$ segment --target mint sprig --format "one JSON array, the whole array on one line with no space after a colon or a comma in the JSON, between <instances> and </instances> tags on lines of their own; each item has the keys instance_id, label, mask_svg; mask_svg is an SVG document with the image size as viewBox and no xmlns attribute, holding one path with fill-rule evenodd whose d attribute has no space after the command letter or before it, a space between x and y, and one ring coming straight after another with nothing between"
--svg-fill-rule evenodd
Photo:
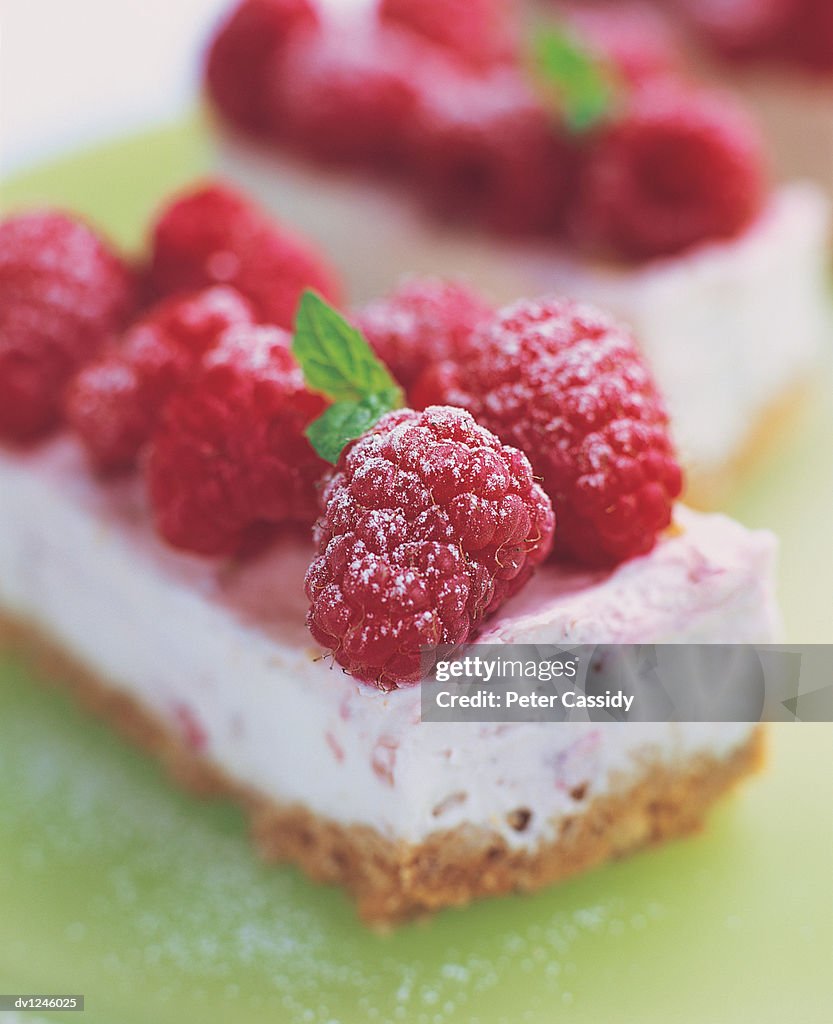
<instances>
[{"instance_id":1,"label":"mint sprig","mask_svg":"<svg viewBox=\"0 0 833 1024\"><path fill-rule=\"evenodd\" d=\"M316 452L327 461L335 465L345 445L364 434L386 413L402 406L404 400L402 391L360 332L311 289L303 293L297 312L292 349L310 389L321 393L333 400L333 404L307 428L306 435Z\"/></svg>"},{"instance_id":2,"label":"mint sprig","mask_svg":"<svg viewBox=\"0 0 833 1024\"><path fill-rule=\"evenodd\" d=\"M579 134L591 129L608 116L616 101L617 85L615 74L605 61L601 59L571 30L548 23L537 30L532 41L532 59L534 75L558 106L569 128Z\"/></svg>"},{"instance_id":3,"label":"mint sprig","mask_svg":"<svg viewBox=\"0 0 833 1024\"><path fill-rule=\"evenodd\" d=\"M361 333L314 291L308 290L303 293L296 315L293 353L303 369L308 386L312 389L324 393L335 401L351 400L357 401L397 386L384 364L380 362Z\"/></svg>"}]
</instances>

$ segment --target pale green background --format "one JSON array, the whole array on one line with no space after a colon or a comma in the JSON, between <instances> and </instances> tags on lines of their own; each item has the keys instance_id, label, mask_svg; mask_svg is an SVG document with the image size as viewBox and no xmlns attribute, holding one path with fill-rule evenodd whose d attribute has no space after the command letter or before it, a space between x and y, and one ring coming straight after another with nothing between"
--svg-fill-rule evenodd
<instances>
[{"instance_id":1,"label":"pale green background","mask_svg":"<svg viewBox=\"0 0 833 1024\"><path fill-rule=\"evenodd\" d=\"M84 992L89 1010L82 1016L47 1015L48 1019L112 1024L246 1022L413 1022L423 1024L561 1021L620 1024L812 1024L830 1019L833 986L833 725L793 725L773 727L770 768L715 814L704 834L618 864L535 896L485 902L382 938L360 927L342 893L308 884L293 868L264 868L254 860L239 813L229 805L197 803L168 784L157 767L74 710L59 693L33 685L26 667L8 658L0 664L0 991ZM809 391L799 417L733 500L730 511L749 525L773 528L781 539L780 591L789 641L833 641L833 485L831 373L824 372ZM64 161L3 185L4 207L56 202L87 214L135 249L149 213L170 188L192 180L210 166L205 134L191 122Z\"/></svg>"}]
</instances>

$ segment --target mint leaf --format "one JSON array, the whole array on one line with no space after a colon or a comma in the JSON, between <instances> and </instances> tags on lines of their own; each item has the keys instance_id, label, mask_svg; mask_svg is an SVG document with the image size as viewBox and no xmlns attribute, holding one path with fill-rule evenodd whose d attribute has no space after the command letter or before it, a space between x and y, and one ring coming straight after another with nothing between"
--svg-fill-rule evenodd
<instances>
[{"instance_id":1,"label":"mint leaf","mask_svg":"<svg viewBox=\"0 0 833 1024\"><path fill-rule=\"evenodd\" d=\"M333 399L333 404L307 428L306 435L316 452L327 461L335 465L345 445L370 430L381 416L403 405L403 393L384 365L377 357L361 333L347 322L345 318L313 291L308 290L303 293L297 313L292 350L303 371L307 386Z\"/></svg>"},{"instance_id":2,"label":"mint leaf","mask_svg":"<svg viewBox=\"0 0 833 1024\"><path fill-rule=\"evenodd\" d=\"M547 25L537 31L533 43L533 63L536 76L548 92L553 93L569 128L576 132L585 132L605 118L613 107L616 95L616 81L611 69L567 29Z\"/></svg>"},{"instance_id":3,"label":"mint leaf","mask_svg":"<svg viewBox=\"0 0 833 1024\"><path fill-rule=\"evenodd\" d=\"M307 384L313 390L321 392L336 401L361 401L365 398L398 387L389 372L376 356L363 336L334 309L313 291L307 290L303 294L297 311L292 351L304 373Z\"/></svg>"},{"instance_id":4,"label":"mint leaf","mask_svg":"<svg viewBox=\"0 0 833 1024\"><path fill-rule=\"evenodd\" d=\"M399 407L401 403L401 393L395 388L365 398L359 402L351 401L337 402L331 406L307 428L306 435L315 450L323 459L332 464L336 464L343 448L351 441L359 437L373 427L382 415Z\"/></svg>"}]
</instances>

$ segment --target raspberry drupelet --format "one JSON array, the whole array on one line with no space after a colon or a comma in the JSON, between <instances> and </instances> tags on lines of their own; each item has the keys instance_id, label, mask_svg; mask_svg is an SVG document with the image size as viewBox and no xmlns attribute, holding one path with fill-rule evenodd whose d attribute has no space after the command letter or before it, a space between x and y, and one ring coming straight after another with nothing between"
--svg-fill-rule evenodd
<instances>
[{"instance_id":1,"label":"raspberry drupelet","mask_svg":"<svg viewBox=\"0 0 833 1024\"><path fill-rule=\"evenodd\" d=\"M529 462L522 452L506 446L462 409L434 407L418 412L407 409L385 414L372 429L345 449L323 496L323 512L315 528L319 552L307 572L308 625L315 640L333 653L335 660L355 677L385 690L420 680L428 668L421 651L443 645L459 646L474 637L484 619L521 588L550 551L555 524L550 500L533 478Z\"/></svg>"},{"instance_id":2,"label":"raspberry drupelet","mask_svg":"<svg viewBox=\"0 0 833 1024\"><path fill-rule=\"evenodd\" d=\"M290 348L290 336L278 328L240 324L228 328L204 359L192 384L171 397L149 446L146 470L150 499L158 531L171 545L205 555L233 555L284 523L312 524L318 512L319 482L328 468L311 447L303 431L328 405L323 397L308 390Z\"/></svg>"},{"instance_id":3,"label":"raspberry drupelet","mask_svg":"<svg viewBox=\"0 0 833 1024\"><path fill-rule=\"evenodd\" d=\"M113 339L133 312L137 297L133 273L96 233L79 220L59 212L45 211L14 216L0 224L0 438L16 442L34 441L58 425L61 419L64 390L73 374Z\"/></svg>"},{"instance_id":4,"label":"raspberry drupelet","mask_svg":"<svg viewBox=\"0 0 833 1024\"><path fill-rule=\"evenodd\" d=\"M177 198L161 212L154 229L149 282L152 293L159 298L221 284L232 286L248 299L260 321L290 329L301 292L308 286L337 304L342 290L338 277L319 253L269 218L264 211L233 190L219 183L199 187Z\"/></svg>"},{"instance_id":5,"label":"raspberry drupelet","mask_svg":"<svg viewBox=\"0 0 833 1024\"><path fill-rule=\"evenodd\" d=\"M552 501L558 520L554 551L560 558L603 568L652 550L659 532L670 524L673 501L680 493L683 482L671 440L665 408L643 358L630 334L592 307L568 301L548 299L535 301L523 300L502 310L490 324L476 333L462 363L449 362L427 369L411 394L416 405L442 402L468 408L482 425L526 453Z\"/></svg>"},{"instance_id":6,"label":"raspberry drupelet","mask_svg":"<svg viewBox=\"0 0 833 1024\"><path fill-rule=\"evenodd\" d=\"M225 330L232 325L255 323L251 306L233 288L215 287L191 295L179 296L163 301L129 329L121 343L85 367L69 386L66 403L67 420L83 443L95 468L104 473L126 471L134 467L141 448L149 439L167 400L194 377L203 357L214 345Z\"/></svg>"}]
</instances>

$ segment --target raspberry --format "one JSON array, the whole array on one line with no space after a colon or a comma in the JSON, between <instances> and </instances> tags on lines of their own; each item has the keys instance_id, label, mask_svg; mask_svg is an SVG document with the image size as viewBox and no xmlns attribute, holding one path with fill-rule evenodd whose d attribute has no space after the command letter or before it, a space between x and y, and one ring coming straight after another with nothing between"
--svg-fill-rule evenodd
<instances>
[{"instance_id":1,"label":"raspberry","mask_svg":"<svg viewBox=\"0 0 833 1024\"><path fill-rule=\"evenodd\" d=\"M417 102L417 82L422 62L422 52L403 34L391 29L366 30L363 26L346 36L339 32L310 36L295 48L286 63L278 67L271 86L276 120L283 118L282 131L304 152L328 163L377 166L383 168L401 166L405 156L406 130L413 117Z\"/></svg>"},{"instance_id":2,"label":"raspberry","mask_svg":"<svg viewBox=\"0 0 833 1024\"><path fill-rule=\"evenodd\" d=\"M566 145L554 127L552 117L512 73L501 72L488 78L453 79L424 101L414 129L418 181L427 204L439 219L478 225L510 235L549 234L557 230L561 222L569 177L569 161Z\"/></svg>"},{"instance_id":3,"label":"raspberry","mask_svg":"<svg viewBox=\"0 0 833 1024\"><path fill-rule=\"evenodd\" d=\"M324 495L324 510L315 529L319 552L307 572L306 586L311 605L307 621L315 641L333 651L335 659L356 678L387 690L419 680L424 675L421 648L463 644L477 633L480 623L526 583L536 566L546 557L552 541L554 518L548 498L534 481L528 460L520 451L506 447L462 409L433 407L421 412L402 410L384 415L372 430L344 450Z\"/></svg>"},{"instance_id":4,"label":"raspberry","mask_svg":"<svg viewBox=\"0 0 833 1024\"><path fill-rule=\"evenodd\" d=\"M558 520L554 554L595 566L609 566L652 550L658 533L670 523L672 502L681 492L681 475L668 434L668 420L657 389L631 336L602 314L578 303L555 300L521 301L504 309L473 339L464 364L454 367L449 363L426 372L413 397L426 402L442 401L462 405L505 442L524 450L552 500Z\"/></svg>"},{"instance_id":5,"label":"raspberry","mask_svg":"<svg viewBox=\"0 0 833 1024\"><path fill-rule=\"evenodd\" d=\"M0 224L0 438L18 442L34 441L60 422L63 393L69 378L79 367L94 356L125 323L135 303L135 280L124 264L89 227L62 213L48 211L18 215Z\"/></svg>"},{"instance_id":6,"label":"raspberry","mask_svg":"<svg viewBox=\"0 0 833 1024\"><path fill-rule=\"evenodd\" d=\"M634 93L628 110L591 148L572 215L571 230L576 241L585 248L637 260L676 254L700 242L736 237L761 210L765 193L764 162L758 132L732 100L718 93L686 92L679 87L666 84Z\"/></svg>"},{"instance_id":7,"label":"raspberry","mask_svg":"<svg viewBox=\"0 0 833 1024\"><path fill-rule=\"evenodd\" d=\"M515 60L518 50L518 37L511 13L511 5L504 0L382 0L379 11L381 21L406 28L432 43L450 51L460 61L479 70Z\"/></svg>"},{"instance_id":8,"label":"raspberry","mask_svg":"<svg viewBox=\"0 0 833 1024\"><path fill-rule=\"evenodd\" d=\"M192 384L170 398L148 449L147 476L152 508L159 533L174 546L206 555L233 554L285 522L312 523L317 513L318 485L327 465L316 455L303 433L306 427L324 411L326 400L306 389L303 376L290 351L290 336L278 328L239 324L228 328L205 358Z\"/></svg>"},{"instance_id":9,"label":"raspberry","mask_svg":"<svg viewBox=\"0 0 833 1024\"><path fill-rule=\"evenodd\" d=\"M95 467L105 473L129 470L135 465L139 451L149 438L169 397L195 375L201 359L229 326L239 323L250 324L255 321L249 304L232 289L217 287L191 295L165 300L132 327L121 343L85 367L69 386L66 405L67 419L84 444Z\"/></svg>"},{"instance_id":10,"label":"raspberry","mask_svg":"<svg viewBox=\"0 0 833 1024\"><path fill-rule=\"evenodd\" d=\"M259 320L286 328L291 327L300 295L307 286L336 302L340 298L341 286L335 274L316 252L270 220L261 210L233 191L219 184L199 188L177 199L163 211L155 226L150 281L151 290L158 297L197 290L215 284L230 284L250 301Z\"/></svg>"},{"instance_id":11,"label":"raspberry","mask_svg":"<svg viewBox=\"0 0 833 1024\"><path fill-rule=\"evenodd\" d=\"M411 387L426 365L449 358L458 358L475 329L492 315L492 310L483 299L461 284L429 278L425 279L414 278L405 281L388 297L371 303L358 312L357 323L365 338L399 383L407 389Z\"/></svg>"},{"instance_id":12,"label":"raspberry","mask_svg":"<svg viewBox=\"0 0 833 1024\"><path fill-rule=\"evenodd\" d=\"M235 126L258 135L267 134L273 127L273 111L269 101L268 84L270 77L280 65L291 41L317 27L319 18L308 0L243 0L220 28L211 45L206 62L206 85L211 97L221 114Z\"/></svg>"}]
</instances>

